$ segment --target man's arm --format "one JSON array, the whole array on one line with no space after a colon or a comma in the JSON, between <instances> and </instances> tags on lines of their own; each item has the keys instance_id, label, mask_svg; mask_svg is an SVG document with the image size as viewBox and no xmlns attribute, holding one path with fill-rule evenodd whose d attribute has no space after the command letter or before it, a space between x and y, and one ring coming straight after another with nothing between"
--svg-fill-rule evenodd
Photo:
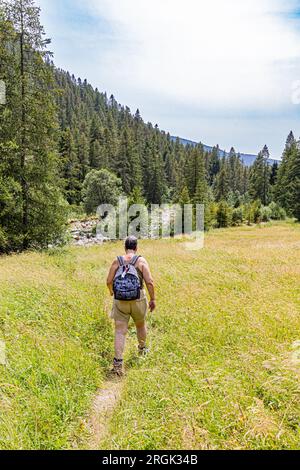
<instances>
[{"instance_id":1,"label":"man's arm","mask_svg":"<svg viewBox=\"0 0 300 470\"><path fill-rule=\"evenodd\" d=\"M150 296L150 301L149 306L151 311L154 311L156 307L155 291L154 282L150 269L150 268L147 262L143 257L142 259L142 271L144 280L148 291Z\"/></svg>"},{"instance_id":2,"label":"man's arm","mask_svg":"<svg viewBox=\"0 0 300 470\"><path fill-rule=\"evenodd\" d=\"M112 264L110 268L109 273L107 279L107 286L109 290L111 296L115 295L114 294L113 289L113 283L115 275L119 265L118 260L115 260Z\"/></svg>"}]
</instances>

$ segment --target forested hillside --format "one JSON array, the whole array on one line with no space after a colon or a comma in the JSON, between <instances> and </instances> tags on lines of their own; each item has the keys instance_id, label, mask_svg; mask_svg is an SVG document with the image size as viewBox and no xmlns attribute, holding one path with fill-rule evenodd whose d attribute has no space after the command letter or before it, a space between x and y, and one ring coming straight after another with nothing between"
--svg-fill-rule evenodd
<instances>
[{"instance_id":1,"label":"forested hillside","mask_svg":"<svg viewBox=\"0 0 300 470\"><path fill-rule=\"evenodd\" d=\"M206 207L206 228L251 223L272 218L283 218L286 214L300 218L300 151L292 133L288 139L278 177L278 164L270 165L268 147L263 148L251 169L245 166L233 148L228 156L221 157L218 146L208 153L201 144L196 146L182 145L178 139L175 143L169 135L150 123L144 123L139 111L132 113L128 107L120 105L113 96L109 98L84 80L78 79L66 72L55 68L39 17L39 9L34 6L33 0L0 0L0 79L6 84L6 104L0 105L0 251L22 250L31 247L46 247L50 243L63 240L66 222L70 207L84 204L85 211L92 213L101 202L112 203L120 193L129 195L131 202L162 203L204 203ZM105 201L96 196L105 193Z\"/></svg>"},{"instance_id":2,"label":"forested hillside","mask_svg":"<svg viewBox=\"0 0 300 470\"><path fill-rule=\"evenodd\" d=\"M253 154L239 153L240 157L244 164L248 166L252 166L257 157L258 156ZM180 138L180 142L184 145L190 145L195 146L199 144L197 142L186 139ZM269 161L268 159L270 165L279 164L281 160L277 159L269 158ZM228 158L229 154L229 153L224 150L219 149L219 155L221 159L224 155ZM213 147L204 144L203 147L206 152L212 152L213 148ZM171 136L171 140L176 141L177 137Z\"/></svg>"},{"instance_id":3,"label":"forested hillside","mask_svg":"<svg viewBox=\"0 0 300 470\"><path fill-rule=\"evenodd\" d=\"M81 203L80 181L82 185L87 173L92 169L106 168L121 178L124 191L128 194L139 189L149 203L160 203L164 201L176 202L187 199L191 202L201 202L201 194L205 195L204 202L213 200L218 201L229 198L239 198L246 195L250 188L250 172L233 148L225 159L217 146L209 151L200 143L196 145L185 145L150 123L144 123L138 109L133 115L129 108L119 104L112 95L109 99L105 94L93 89L86 80L82 81L61 70L55 70L56 81L61 91L58 100L61 134L59 150L64 164L63 176L65 180L66 196L70 203ZM277 164L272 169L269 165L266 177L272 185L271 176L277 174ZM266 147L264 157L270 157Z\"/></svg>"}]
</instances>

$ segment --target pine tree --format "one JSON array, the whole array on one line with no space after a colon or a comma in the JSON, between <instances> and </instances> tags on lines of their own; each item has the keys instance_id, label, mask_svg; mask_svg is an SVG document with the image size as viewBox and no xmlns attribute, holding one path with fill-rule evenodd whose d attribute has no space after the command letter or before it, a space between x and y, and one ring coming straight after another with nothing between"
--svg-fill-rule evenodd
<instances>
[{"instance_id":1,"label":"pine tree","mask_svg":"<svg viewBox=\"0 0 300 470\"><path fill-rule=\"evenodd\" d=\"M146 205L146 200L143 194L142 189L141 187L137 186L135 186L129 196L128 206L135 205Z\"/></svg>"},{"instance_id":2,"label":"pine tree","mask_svg":"<svg viewBox=\"0 0 300 470\"><path fill-rule=\"evenodd\" d=\"M279 168L279 164L276 162L274 162L271 168L270 182L271 186L275 186L277 179L278 172Z\"/></svg>"},{"instance_id":3,"label":"pine tree","mask_svg":"<svg viewBox=\"0 0 300 470\"><path fill-rule=\"evenodd\" d=\"M15 105L15 98L14 100L16 80L14 80L15 72L13 58L8 44L13 44L16 40L16 34L11 24L4 13L3 8L3 3L0 3L0 80L5 84L6 95L3 95L3 101L0 102L0 253L20 245L20 240L18 236L22 229L22 190L19 178L15 176L19 162L16 155L16 145L14 132L15 118L12 111Z\"/></svg>"},{"instance_id":4,"label":"pine tree","mask_svg":"<svg viewBox=\"0 0 300 470\"><path fill-rule=\"evenodd\" d=\"M290 186L292 175L291 169L292 165L291 162L297 160L296 156L298 152L298 148L297 143L294 137L292 131L288 137L286 143L285 149L283 153L282 161L278 170L276 185L274 189L275 199L278 204L285 209L291 214L292 206L291 195L290 190Z\"/></svg>"},{"instance_id":5,"label":"pine tree","mask_svg":"<svg viewBox=\"0 0 300 470\"><path fill-rule=\"evenodd\" d=\"M238 158L237 156L234 148L231 148L227 161L228 166L229 186L231 192L236 192L238 187L238 167L237 169L238 163Z\"/></svg>"},{"instance_id":6,"label":"pine tree","mask_svg":"<svg viewBox=\"0 0 300 470\"><path fill-rule=\"evenodd\" d=\"M218 174L220 170L221 162L219 156L219 147L217 146L212 149L212 152L209 161L209 178L210 186L212 186L214 182L216 177Z\"/></svg>"},{"instance_id":7,"label":"pine tree","mask_svg":"<svg viewBox=\"0 0 300 470\"><path fill-rule=\"evenodd\" d=\"M90 141L89 160L89 164L90 168L95 169L100 169L103 165L103 161L102 148L101 144L103 140L101 125L98 115L94 115L92 119L90 130ZM96 93L96 99L97 103L94 108L99 109L99 93Z\"/></svg>"},{"instance_id":8,"label":"pine tree","mask_svg":"<svg viewBox=\"0 0 300 470\"><path fill-rule=\"evenodd\" d=\"M127 195L132 191L134 187L142 187L142 171L140 162L140 158L134 141L133 134L130 128L126 126L123 130L119 148L119 152L117 157L115 161L115 173L121 178L123 185L124 190Z\"/></svg>"},{"instance_id":9,"label":"pine tree","mask_svg":"<svg viewBox=\"0 0 300 470\"><path fill-rule=\"evenodd\" d=\"M286 150L288 150L292 147L291 146L295 144L296 142L294 135L292 131L291 130L287 138L286 143Z\"/></svg>"},{"instance_id":10,"label":"pine tree","mask_svg":"<svg viewBox=\"0 0 300 470\"><path fill-rule=\"evenodd\" d=\"M269 162L269 151L267 146L265 146L256 159L251 170L250 179L250 194L253 200L260 200L263 205L268 205L270 201L270 193L271 187L270 180L271 174Z\"/></svg>"},{"instance_id":11,"label":"pine tree","mask_svg":"<svg viewBox=\"0 0 300 470\"><path fill-rule=\"evenodd\" d=\"M146 140L145 150L143 156L144 191L148 204L161 204L166 191L166 187L163 158L160 149L159 134L157 128L150 138Z\"/></svg>"},{"instance_id":12,"label":"pine tree","mask_svg":"<svg viewBox=\"0 0 300 470\"><path fill-rule=\"evenodd\" d=\"M287 178L288 184L287 189L288 195L288 199L290 206L286 209L289 209L290 213L300 221L300 149L297 148L297 152L293 153L288 166Z\"/></svg>"},{"instance_id":13,"label":"pine tree","mask_svg":"<svg viewBox=\"0 0 300 470\"><path fill-rule=\"evenodd\" d=\"M188 149L188 153L186 165L187 180L189 192L194 197L196 192L199 180L199 177L201 177L201 173L203 169L204 159L204 154L203 147L201 144L197 146Z\"/></svg>"},{"instance_id":14,"label":"pine tree","mask_svg":"<svg viewBox=\"0 0 300 470\"><path fill-rule=\"evenodd\" d=\"M90 143L89 158L89 167L92 169L100 169L105 167L104 163L103 152L103 146L102 146L100 141L99 140L95 140Z\"/></svg>"},{"instance_id":15,"label":"pine tree","mask_svg":"<svg viewBox=\"0 0 300 470\"><path fill-rule=\"evenodd\" d=\"M52 240L62 233L65 214L64 205L61 198L60 189L57 172L57 160L55 152L56 145L55 136L57 130L56 111L54 97L54 88L53 69L50 63L51 54L46 50L50 40L44 39L44 31L39 19L40 11L34 4L33 0L11 0L0 2L0 6L4 14L5 21L11 25L13 31L13 35L4 35L4 46L10 56L5 72L8 82L7 92L8 100L4 113L8 114L11 125L10 130L10 138L15 150L9 158L10 178L21 188L20 201L20 212L16 213L15 226L15 233L10 233L13 244L19 248L26 248L33 245L45 246Z\"/></svg>"},{"instance_id":16,"label":"pine tree","mask_svg":"<svg viewBox=\"0 0 300 470\"><path fill-rule=\"evenodd\" d=\"M165 173L167 182L169 187L174 188L176 187L176 164L175 157L171 143L171 142L168 141L163 156Z\"/></svg>"},{"instance_id":17,"label":"pine tree","mask_svg":"<svg viewBox=\"0 0 300 470\"><path fill-rule=\"evenodd\" d=\"M180 194L178 201L179 204L183 206L186 205L191 204L191 200L189 194L188 188L185 186L184 186Z\"/></svg>"},{"instance_id":18,"label":"pine tree","mask_svg":"<svg viewBox=\"0 0 300 470\"><path fill-rule=\"evenodd\" d=\"M198 170L197 181L197 185L194 197L194 204L206 204L208 203L209 193L209 187L208 185L206 171L204 158L201 158L198 163L199 165Z\"/></svg>"},{"instance_id":19,"label":"pine tree","mask_svg":"<svg viewBox=\"0 0 300 470\"><path fill-rule=\"evenodd\" d=\"M226 157L223 157L221 164L220 172L218 173L216 178L214 187L215 197L217 201L220 201L225 200L228 196L230 189L229 177L228 170L228 165L226 159Z\"/></svg>"},{"instance_id":20,"label":"pine tree","mask_svg":"<svg viewBox=\"0 0 300 470\"><path fill-rule=\"evenodd\" d=\"M116 162L119 150L119 145L120 141L118 133L117 124L113 116L114 116L110 108L107 116L108 123L105 129L104 134L104 150L103 148L104 163L105 167L115 171L117 166Z\"/></svg>"},{"instance_id":21,"label":"pine tree","mask_svg":"<svg viewBox=\"0 0 300 470\"><path fill-rule=\"evenodd\" d=\"M278 172L278 178L275 191L277 202L286 210L288 214L295 217L300 221L300 149L295 140L288 145L287 144L284 152L283 161Z\"/></svg>"},{"instance_id":22,"label":"pine tree","mask_svg":"<svg viewBox=\"0 0 300 470\"><path fill-rule=\"evenodd\" d=\"M59 145L59 151L61 159L60 168L61 166L61 177L62 179L65 197L70 204L80 204L80 199L78 195L81 189L81 182L79 177L80 171L80 167L79 162L77 157L76 148L72 133L69 127L65 130L61 134Z\"/></svg>"}]
</instances>

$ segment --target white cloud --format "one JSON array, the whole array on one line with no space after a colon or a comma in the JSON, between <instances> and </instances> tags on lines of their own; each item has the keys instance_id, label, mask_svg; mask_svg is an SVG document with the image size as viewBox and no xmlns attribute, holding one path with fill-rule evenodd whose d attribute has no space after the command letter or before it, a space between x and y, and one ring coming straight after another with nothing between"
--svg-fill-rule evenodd
<instances>
[{"instance_id":1,"label":"white cloud","mask_svg":"<svg viewBox=\"0 0 300 470\"><path fill-rule=\"evenodd\" d=\"M292 87L300 78L300 16L294 19L291 14L299 9L300 0L95 0L35 0L42 6L42 21L49 36L53 38L53 48L56 64L82 78L87 78L92 85L115 95L118 101L129 106L133 111L139 107L143 117L173 134L210 144L218 144L228 150L233 145L237 150L256 153L267 142L274 157L280 157L286 137L292 128L297 136L299 132L299 107L291 103L296 91Z\"/></svg>"},{"instance_id":2,"label":"white cloud","mask_svg":"<svg viewBox=\"0 0 300 470\"><path fill-rule=\"evenodd\" d=\"M107 20L112 28L115 39L104 52L99 46L99 62L97 67L101 68L104 82L110 80L111 88L117 91L125 85L136 93L148 93L203 108L254 111L261 111L267 107L274 109L290 105L292 81L298 78L300 50L300 33L285 15L293 11L297 2L292 0L171 0L84 0L84 7L89 9L95 15Z\"/></svg>"}]
</instances>

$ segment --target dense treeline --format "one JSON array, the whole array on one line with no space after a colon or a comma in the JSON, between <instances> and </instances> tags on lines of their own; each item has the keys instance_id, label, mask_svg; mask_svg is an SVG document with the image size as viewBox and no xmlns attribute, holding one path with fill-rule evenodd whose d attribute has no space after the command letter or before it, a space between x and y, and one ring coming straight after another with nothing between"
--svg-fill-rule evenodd
<instances>
[{"instance_id":1,"label":"dense treeline","mask_svg":"<svg viewBox=\"0 0 300 470\"><path fill-rule=\"evenodd\" d=\"M240 157L232 147L229 156L223 157L219 147L215 147L211 153L205 152L202 145L192 146L183 146L179 140L175 141L166 133L148 123L144 123L138 109L133 116L128 107L124 107L117 103L114 96L108 97L87 83L61 70L55 70L56 81L61 92L58 98L59 116L61 130L59 148L63 167L62 172L64 183L65 196L70 204L80 203L82 199L82 186L88 172L92 170L106 169L121 178L123 191L127 194L138 191L142 193L148 203L177 202L207 202L226 200L235 204L249 199L252 193L252 199L259 198L263 191L268 193L262 202L268 203L270 189L275 182L277 170L276 164L272 168L267 161L269 157L267 146L262 150L263 180L260 181L260 166L258 161L253 172L242 162ZM260 184L265 185L266 189L260 191Z\"/></svg>"},{"instance_id":2,"label":"dense treeline","mask_svg":"<svg viewBox=\"0 0 300 470\"><path fill-rule=\"evenodd\" d=\"M212 153L204 152L202 145L185 147L178 141L174 142L169 135L148 123L144 123L138 109L133 116L129 108L119 105L113 96L109 97L92 88L86 81L82 81L61 70L56 70L55 75L58 87L61 91L58 100L61 132L59 146L59 151L61 156L65 195L70 204L81 203L81 187L89 170L104 168L114 173L121 179L124 192L128 194L139 188L144 195L148 203L158 203L179 199L183 192L188 192L190 201L201 198L201 192L211 199L221 200L231 192L238 192L241 196L247 192L249 184L249 171L232 148L229 158L220 158L220 151L218 147L214 148Z\"/></svg>"},{"instance_id":3,"label":"dense treeline","mask_svg":"<svg viewBox=\"0 0 300 470\"><path fill-rule=\"evenodd\" d=\"M39 18L39 9L34 6L33 0L0 0L0 79L5 82L7 90L6 105L0 105L0 251L44 246L63 237L68 205L73 207L83 204L87 212L93 212L100 202L112 203L121 192L130 195L130 201L159 204L163 202L206 204L206 226L222 226L284 217L284 211L300 220L300 149L292 133L288 138L282 164L270 166L268 147L264 147L251 168L246 167L233 148L228 157L216 146L211 153L205 152L202 145L186 147L152 124L144 122L138 110L133 115L128 107L121 106L113 96L109 98L86 82L54 67L48 47L50 41L46 39Z\"/></svg>"}]
</instances>

